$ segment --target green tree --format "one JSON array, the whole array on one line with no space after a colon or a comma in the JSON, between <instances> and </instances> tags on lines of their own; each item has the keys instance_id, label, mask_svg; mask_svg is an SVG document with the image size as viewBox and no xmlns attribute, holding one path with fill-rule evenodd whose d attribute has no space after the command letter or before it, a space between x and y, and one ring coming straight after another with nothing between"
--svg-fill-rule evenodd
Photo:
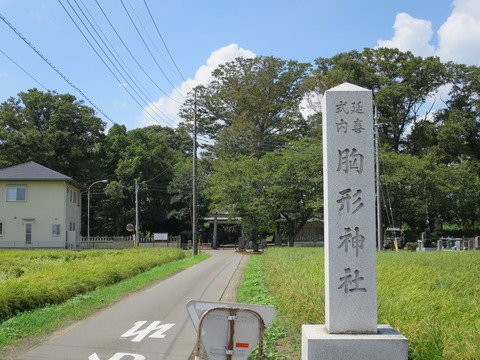
<instances>
[{"instance_id":1,"label":"green tree","mask_svg":"<svg viewBox=\"0 0 480 360\"><path fill-rule=\"evenodd\" d=\"M135 182L139 185L138 194L141 231L164 231L173 230L168 222L168 216L171 204L168 187L174 176L175 168L182 165L186 158L190 156L188 144L191 143L191 139L183 131L159 126L153 126L132 130L127 132L123 126L113 126L99 152L104 155L102 167L106 178L110 180L106 187L106 198L102 207L104 217L109 219L107 231L115 233L123 233L127 223L133 223L135 219Z\"/></svg>"},{"instance_id":2,"label":"green tree","mask_svg":"<svg viewBox=\"0 0 480 360\"><path fill-rule=\"evenodd\" d=\"M405 225L418 233L422 232L426 225L433 226L434 223L444 223L457 224L465 229L474 226L478 217L480 206L479 196L480 190L478 177L463 164L446 166L431 155L423 157L419 157L407 154L397 154L390 151L382 153L381 159L383 172L381 179L384 202L388 210L384 214L385 221L390 226L396 222Z\"/></svg>"},{"instance_id":3,"label":"green tree","mask_svg":"<svg viewBox=\"0 0 480 360\"><path fill-rule=\"evenodd\" d=\"M480 214L480 182L477 174L470 169L466 164L462 164L447 166L440 163L437 177L439 180L439 193L442 194L441 199L442 200L440 211L441 221L444 222L457 225L464 231L468 229L474 229L478 222Z\"/></svg>"},{"instance_id":4,"label":"green tree","mask_svg":"<svg viewBox=\"0 0 480 360\"><path fill-rule=\"evenodd\" d=\"M419 154L432 153L441 161L446 164L456 164L465 163L480 176L480 114L479 110L480 100L480 68L476 66L468 66L449 63L451 89L449 94L449 98L445 100L446 107L437 111L433 119L423 121L413 129L410 138L411 146L422 143L423 147L417 146L416 152Z\"/></svg>"},{"instance_id":5,"label":"green tree","mask_svg":"<svg viewBox=\"0 0 480 360\"><path fill-rule=\"evenodd\" d=\"M265 148L265 144L273 142L283 142L301 137L309 127L308 122L301 115L299 105L303 95L300 85L310 69L310 65L293 61L286 61L273 57L258 57L251 59L238 58L234 61L221 65L212 72L214 80L206 86L197 87L197 113L199 134L208 136L211 140L215 141L215 146L210 148L215 157L219 157L256 154L257 157L270 149ZM181 111L181 115L191 127L193 112L194 100L192 94Z\"/></svg>"},{"instance_id":6,"label":"green tree","mask_svg":"<svg viewBox=\"0 0 480 360\"><path fill-rule=\"evenodd\" d=\"M309 139L302 141L290 143L277 151L266 154L262 159L263 171L267 174L266 203L278 213L283 223L289 246L293 246L296 237L307 221L314 217L319 216L323 210L323 193L322 154L321 143Z\"/></svg>"},{"instance_id":7,"label":"green tree","mask_svg":"<svg viewBox=\"0 0 480 360\"><path fill-rule=\"evenodd\" d=\"M390 149L397 152L404 150L406 143L406 132L411 126L415 126L419 118L428 114L430 109L425 108L427 100L438 91L439 87L447 83L448 79L448 72L446 66L436 57L423 58L415 56L411 53L389 48L370 49L366 48L362 52L352 51L345 53L341 53L330 58L319 58L315 60L316 67L305 85L309 90L322 94L327 90L344 82L348 82L373 90L379 114L379 123L383 124L381 131L383 144L388 144Z\"/></svg>"},{"instance_id":8,"label":"green tree","mask_svg":"<svg viewBox=\"0 0 480 360\"><path fill-rule=\"evenodd\" d=\"M190 157L176 164L172 179L167 188L168 193L170 197L170 204L167 219L173 219L184 226L182 227L191 229L192 217L193 195L192 187L193 185L193 177L192 158ZM209 171L210 162L202 159L197 159L197 215L200 217L208 213L208 200L202 194L206 186L206 177Z\"/></svg>"},{"instance_id":9,"label":"green tree","mask_svg":"<svg viewBox=\"0 0 480 360\"><path fill-rule=\"evenodd\" d=\"M384 221L390 226L397 224L408 225L409 228L419 233L429 224L440 217L439 212L439 202L441 198L439 190L439 180L436 176L437 165L433 157L421 158L407 154L397 154L390 151L382 153L381 159L382 171L383 173L381 178L383 198L388 210L383 217Z\"/></svg>"},{"instance_id":10,"label":"green tree","mask_svg":"<svg viewBox=\"0 0 480 360\"><path fill-rule=\"evenodd\" d=\"M260 158L243 155L234 160L226 160L216 163L215 171L208 180L209 187L205 191L212 203L212 208L225 210L233 217L239 216L243 225L250 236L250 240L256 240L258 235L274 232L278 221L282 221L289 245L293 246L294 239L307 220L321 211L322 195L321 154L318 145L306 142L293 142Z\"/></svg>"},{"instance_id":11,"label":"green tree","mask_svg":"<svg viewBox=\"0 0 480 360\"><path fill-rule=\"evenodd\" d=\"M10 166L29 161L34 161L67 175L80 182L84 182L92 177L95 172L96 159L98 146L104 138L105 123L95 116L95 111L91 108L84 105L83 101L79 101L72 95L53 92L42 92L36 89L32 89L25 92L18 93L18 98L11 98L0 104L0 167Z\"/></svg>"}]
</instances>

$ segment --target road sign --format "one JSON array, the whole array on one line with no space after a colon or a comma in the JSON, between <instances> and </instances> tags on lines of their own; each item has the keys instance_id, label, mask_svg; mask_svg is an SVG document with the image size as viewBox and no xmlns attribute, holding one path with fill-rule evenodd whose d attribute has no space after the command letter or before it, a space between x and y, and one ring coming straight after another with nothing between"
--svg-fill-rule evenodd
<instances>
[{"instance_id":1,"label":"road sign","mask_svg":"<svg viewBox=\"0 0 480 360\"><path fill-rule=\"evenodd\" d=\"M168 239L168 233L155 233L153 234L154 236L154 240L157 241L167 241Z\"/></svg>"},{"instance_id":2,"label":"road sign","mask_svg":"<svg viewBox=\"0 0 480 360\"><path fill-rule=\"evenodd\" d=\"M229 303L223 303L199 301L190 301L187 305L187 310L198 333L197 346L198 351L199 343L200 339L210 360L243 360L247 358L253 350L257 343L263 339L263 333L265 329L273 320L277 313L276 309L272 306L264 306L247 304Z\"/></svg>"}]
</instances>

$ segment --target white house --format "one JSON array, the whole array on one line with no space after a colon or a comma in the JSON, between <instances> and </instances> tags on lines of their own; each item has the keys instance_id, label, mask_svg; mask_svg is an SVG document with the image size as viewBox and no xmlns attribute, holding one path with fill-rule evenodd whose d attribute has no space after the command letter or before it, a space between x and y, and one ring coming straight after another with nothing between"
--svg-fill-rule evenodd
<instances>
[{"instance_id":1,"label":"white house","mask_svg":"<svg viewBox=\"0 0 480 360\"><path fill-rule=\"evenodd\" d=\"M0 248L50 248L73 249L79 247L81 226L81 192L87 189L69 177L34 162L29 162L0 170Z\"/></svg>"}]
</instances>

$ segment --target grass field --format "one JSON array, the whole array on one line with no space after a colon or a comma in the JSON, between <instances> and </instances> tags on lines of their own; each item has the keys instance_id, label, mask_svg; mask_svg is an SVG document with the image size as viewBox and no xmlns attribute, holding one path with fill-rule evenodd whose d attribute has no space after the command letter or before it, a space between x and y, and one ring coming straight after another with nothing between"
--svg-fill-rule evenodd
<instances>
[{"instance_id":1,"label":"grass field","mask_svg":"<svg viewBox=\"0 0 480 360\"><path fill-rule=\"evenodd\" d=\"M0 322L20 312L31 310L49 304L58 304L74 296L91 291L100 286L110 285L131 277L146 270L184 257L183 251L179 249L167 248L137 248L121 250L65 251L61 250L7 251L0 251Z\"/></svg>"},{"instance_id":2,"label":"grass field","mask_svg":"<svg viewBox=\"0 0 480 360\"><path fill-rule=\"evenodd\" d=\"M480 252L401 252L380 252L377 257L378 297L378 323L389 324L409 339L409 359L421 360L448 359L462 360L467 359L480 359ZM324 266L323 249L303 248L271 248L262 256L252 257L250 266L257 267L256 274L250 277L262 279L268 288L269 301L275 304L281 315L281 323L289 345L288 349L282 348L275 359L284 359L285 353L294 350L286 358L291 359L300 358L301 324L324 324ZM252 301L261 303L266 296L257 299L251 294Z\"/></svg>"}]
</instances>

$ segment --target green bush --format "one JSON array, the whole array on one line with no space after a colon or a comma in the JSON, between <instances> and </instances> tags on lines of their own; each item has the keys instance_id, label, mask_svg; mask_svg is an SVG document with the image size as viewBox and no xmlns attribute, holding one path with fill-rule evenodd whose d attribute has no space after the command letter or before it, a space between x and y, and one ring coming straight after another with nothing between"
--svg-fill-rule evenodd
<instances>
[{"instance_id":1,"label":"green bush","mask_svg":"<svg viewBox=\"0 0 480 360\"><path fill-rule=\"evenodd\" d=\"M417 247L418 247L418 243L411 242L407 242L405 245L404 249L410 251L416 251Z\"/></svg>"}]
</instances>

